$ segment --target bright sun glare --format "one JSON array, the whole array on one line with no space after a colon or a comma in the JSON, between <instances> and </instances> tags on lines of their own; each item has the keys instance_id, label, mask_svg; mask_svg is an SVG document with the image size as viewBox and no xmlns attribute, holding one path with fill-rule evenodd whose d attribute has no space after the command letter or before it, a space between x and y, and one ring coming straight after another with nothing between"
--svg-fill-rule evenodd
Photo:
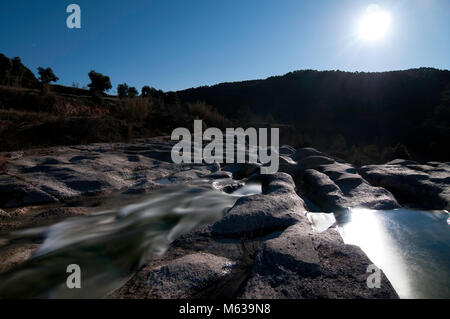
<instances>
[{"instance_id":1,"label":"bright sun glare","mask_svg":"<svg viewBox=\"0 0 450 319\"><path fill-rule=\"evenodd\" d=\"M371 4L367 9L362 17L359 22L359 31L358 29L360 39L364 41L376 41L384 39L389 30L391 22L391 16L389 12L382 10L379 6L375 4Z\"/></svg>"}]
</instances>

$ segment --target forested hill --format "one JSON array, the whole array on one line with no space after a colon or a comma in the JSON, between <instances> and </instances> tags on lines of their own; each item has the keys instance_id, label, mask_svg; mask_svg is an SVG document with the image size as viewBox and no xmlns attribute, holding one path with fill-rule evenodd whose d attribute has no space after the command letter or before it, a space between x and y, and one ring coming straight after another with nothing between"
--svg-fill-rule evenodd
<instances>
[{"instance_id":1,"label":"forested hill","mask_svg":"<svg viewBox=\"0 0 450 319\"><path fill-rule=\"evenodd\" d=\"M295 125L299 133L299 139L324 148L336 148L336 151L348 152L353 148L366 148L367 152L382 153L385 148L403 144L412 156L420 160L449 160L448 143L450 139L450 71L430 68L422 68L402 71L375 73L307 70L291 72L285 75L272 77L262 80L227 83L190 89L178 92L183 101L193 101L202 100L215 107L222 113L231 118L246 119L257 121L269 118L277 122Z\"/></svg>"}]
</instances>

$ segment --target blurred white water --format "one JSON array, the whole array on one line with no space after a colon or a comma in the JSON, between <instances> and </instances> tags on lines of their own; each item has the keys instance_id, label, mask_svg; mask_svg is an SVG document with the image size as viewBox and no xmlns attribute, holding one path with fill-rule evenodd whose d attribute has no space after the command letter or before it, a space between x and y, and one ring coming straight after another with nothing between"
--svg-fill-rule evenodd
<instances>
[{"instance_id":1,"label":"blurred white water","mask_svg":"<svg viewBox=\"0 0 450 319\"><path fill-rule=\"evenodd\" d=\"M141 198L138 202L114 209L86 216L67 219L50 226L31 229L13 233L9 239L12 245L16 242L32 242L42 238L43 241L36 253L21 267L0 276L0 297L14 297L25 298L29 297L66 298L102 298L129 278L141 263L152 256L163 254L173 240L199 226L215 222L221 218L225 210L231 207L239 197L261 192L261 185L253 184L243 186L231 194L214 190L207 182L188 186L169 185L145 198ZM82 289L68 289L66 285L66 267L71 264L76 264L80 266L82 274Z\"/></svg>"}]
</instances>

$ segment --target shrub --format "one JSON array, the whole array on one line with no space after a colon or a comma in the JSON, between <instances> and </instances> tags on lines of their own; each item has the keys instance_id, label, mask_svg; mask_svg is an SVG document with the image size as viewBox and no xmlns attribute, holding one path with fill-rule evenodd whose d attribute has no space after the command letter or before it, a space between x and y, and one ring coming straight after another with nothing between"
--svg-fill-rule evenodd
<instances>
[{"instance_id":1,"label":"shrub","mask_svg":"<svg viewBox=\"0 0 450 319\"><path fill-rule=\"evenodd\" d=\"M148 86L143 86L141 90L141 96L144 97L150 97L151 95L152 89Z\"/></svg>"},{"instance_id":2,"label":"shrub","mask_svg":"<svg viewBox=\"0 0 450 319\"><path fill-rule=\"evenodd\" d=\"M93 70L91 70L88 75L91 81L91 82L88 86L93 93L98 93L102 94L106 91L110 90L112 87L109 77L104 75L100 73L98 73Z\"/></svg>"},{"instance_id":3,"label":"shrub","mask_svg":"<svg viewBox=\"0 0 450 319\"><path fill-rule=\"evenodd\" d=\"M127 84L125 83L121 84L119 84L117 88L118 97L121 99L127 97L128 95L129 89Z\"/></svg>"},{"instance_id":4,"label":"shrub","mask_svg":"<svg viewBox=\"0 0 450 319\"><path fill-rule=\"evenodd\" d=\"M128 90L128 96L129 98L133 98L137 96L138 96L139 93L138 92L136 88L134 87L130 87Z\"/></svg>"},{"instance_id":5,"label":"shrub","mask_svg":"<svg viewBox=\"0 0 450 319\"><path fill-rule=\"evenodd\" d=\"M48 87L49 83L53 82L57 82L59 79L54 73L52 69L50 67L46 68L38 67L39 80L41 81L41 92L42 94L46 94L48 90Z\"/></svg>"}]
</instances>

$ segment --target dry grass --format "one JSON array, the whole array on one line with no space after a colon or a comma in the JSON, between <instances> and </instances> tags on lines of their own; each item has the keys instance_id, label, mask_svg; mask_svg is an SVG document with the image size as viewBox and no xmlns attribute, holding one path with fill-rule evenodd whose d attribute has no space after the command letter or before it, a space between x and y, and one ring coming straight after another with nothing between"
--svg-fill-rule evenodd
<instances>
[{"instance_id":1,"label":"dry grass","mask_svg":"<svg viewBox=\"0 0 450 319\"><path fill-rule=\"evenodd\" d=\"M0 151L11 151L58 145L86 144L96 142L118 142L131 141L136 138L168 134L176 127L191 127L193 119L203 119L206 126L223 129L233 126L231 122L211 107L203 103L179 104L168 104L164 101L139 97L122 99L110 96L101 96L101 102L96 101L93 97L84 95L74 96L70 90L62 93L56 92L41 96L38 90L9 88L0 86ZM0 164L0 172L7 169L3 161Z\"/></svg>"},{"instance_id":2,"label":"dry grass","mask_svg":"<svg viewBox=\"0 0 450 319\"><path fill-rule=\"evenodd\" d=\"M136 122L142 121L148 117L152 110L152 104L149 99L145 98L138 97L134 98L127 98L120 100L120 113L122 113L122 116L129 121Z\"/></svg>"},{"instance_id":3,"label":"dry grass","mask_svg":"<svg viewBox=\"0 0 450 319\"><path fill-rule=\"evenodd\" d=\"M20 111L51 113L49 114L68 116L103 116L109 114L109 108L96 104L90 97L80 96L59 95L52 93L41 96L38 90L18 89L8 87L0 86L0 109L7 110L12 109ZM108 99L109 104L114 103L109 100Z\"/></svg>"},{"instance_id":4,"label":"dry grass","mask_svg":"<svg viewBox=\"0 0 450 319\"><path fill-rule=\"evenodd\" d=\"M224 129L232 125L231 121L219 113L214 109L210 106L203 102L197 102L195 103L189 103L188 106L189 113L205 121L209 126L213 126L219 128Z\"/></svg>"}]
</instances>

